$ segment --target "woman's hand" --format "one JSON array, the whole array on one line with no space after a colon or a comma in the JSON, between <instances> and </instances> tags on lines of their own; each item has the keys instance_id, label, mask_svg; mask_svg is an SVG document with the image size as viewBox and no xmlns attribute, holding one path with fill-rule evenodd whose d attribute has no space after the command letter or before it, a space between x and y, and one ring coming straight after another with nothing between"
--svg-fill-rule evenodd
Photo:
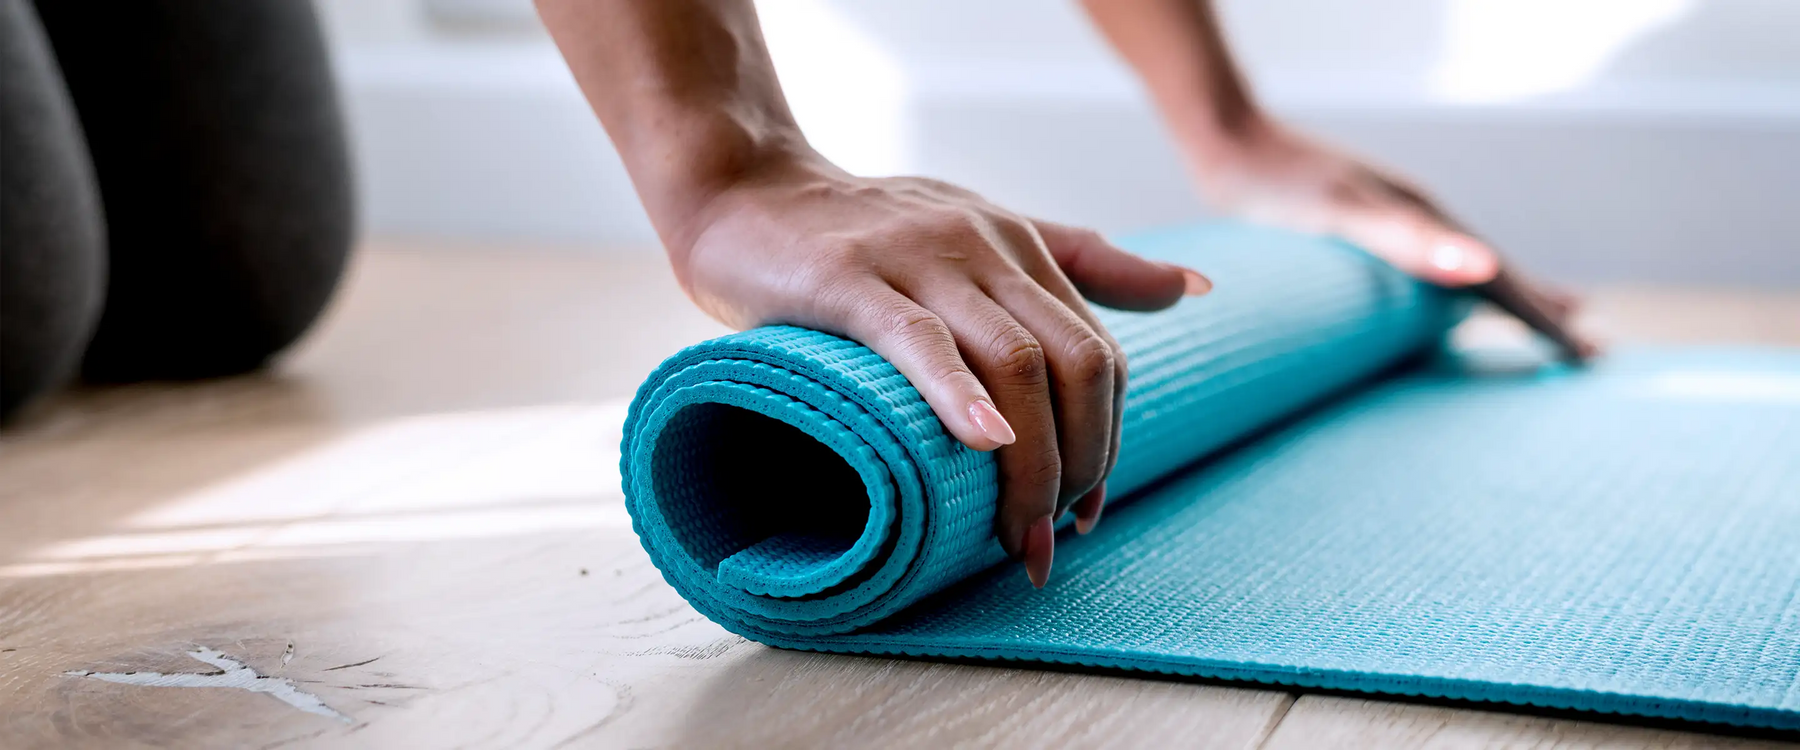
<instances>
[{"instance_id":1,"label":"woman's hand","mask_svg":"<svg viewBox=\"0 0 1800 750\"><path fill-rule=\"evenodd\" d=\"M1025 561L1033 584L1043 586L1051 563L1053 520L1073 505L1084 534L1098 516L1107 475L1116 459L1126 374L1125 355L1084 303L1084 298L1119 309L1156 310L1211 288L1198 272L1139 258L1114 247L1094 232L1020 217L962 188L923 178L857 178L810 154L764 162L725 186L672 235L692 240L669 248L678 276L689 295L716 319L738 328L787 323L832 332L862 342L894 364L914 384L955 437L975 450L998 450L1002 494L997 532L1004 549Z\"/></svg>"},{"instance_id":2,"label":"woman's hand","mask_svg":"<svg viewBox=\"0 0 1800 750\"><path fill-rule=\"evenodd\" d=\"M1113 307L1153 311L1211 287L1199 273L1130 256L1092 232L1023 218L953 185L915 178L859 179L831 165L810 148L789 111L749 0L537 0L541 15L618 149L687 294L714 317L738 328L787 322L858 339L897 366L957 439L978 451L997 450L1002 486L995 533L1008 553L1024 560L1033 583L1042 587L1051 568L1054 518L1073 505L1081 532L1092 528L1117 451L1126 369L1120 347L1095 320L1082 297Z\"/></svg>"},{"instance_id":3,"label":"woman's hand","mask_svg":"<svg viewBox=\"0 0 1800 750\"><path fill-rule=\"evenodd\" d=\"M1556 342L1570 358L1590 357L1597 349L1568 326L1576 303L1573 296L1528 283L1509 269L1492 248L1469 233L1409 182L1291 131L1264 112L1230 53L1212 0L1083 0L1085 9L1119 54L1138 72L1170 131L1186 154L1193 177L1214 206L1264 223L1344 237L1418 278L1445 286L1472 288Z\"/></svg>"},{"instance_id":4,"label":"woman's hand","mask_svg":"<svg viewBox=\"0 0 1800 750\"><path fill-rule=\"evenodd\" d=\"M1402 178L1312 140L1260 117L1218 144L1202 150L1193 171L1209 203L1255 221L1344 237L1414 277L1443 286L1472 288L1557 343L1568 357L1581 360L1596 354L1597 346L1574 332L1570 324L1578 302L1573 295L1525 281L1509 269L1494 248L1469 233L1417 187Z\"/></svg>"}]
</instances>

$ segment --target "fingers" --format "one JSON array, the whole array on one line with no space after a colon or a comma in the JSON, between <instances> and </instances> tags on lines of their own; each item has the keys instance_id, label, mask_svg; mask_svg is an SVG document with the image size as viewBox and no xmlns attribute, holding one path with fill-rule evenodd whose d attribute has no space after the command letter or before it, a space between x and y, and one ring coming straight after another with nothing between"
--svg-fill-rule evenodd
<instances>
[{"instance_id":1,"label":"fingers","mask_svg":"<svg viewBox=\"0 0 1800 750\"><path fill-rule=\"evenodd\" d=\"M843 333L861 342L893 364L922 395L940 420L960 442L976 450L989 451L1014 443L1018 437L981 382L964 362L952 332L941 318L883 283L871 281L847 286L821 302L828 316L839 321Z\"/></svg>"},{"instance_id":2,"label":"fingers","mask_svg":"<svg viewBox=\"0 0 1800 750\"><path fill-rule=\"evenodd\" d=\"M1430 211L1417 206L1374 199L1354 198L1338 208L1335 216L1328 220L1329 230L1344 237L1402 271L1419 279L1445 287L1462 287L1485 283L1495 278L1499 270L1498 254L1484 242L1454 228Z\"/></svg>"},{"instance_id":3,"label":"fingers","mask_svg":"<svg viewBox=\"0 0 1800 750\"><path fill-rule=\"evenodd\" d=\"M971 283L947 282L921 285L919 301L937 311L958 341L962 358L991 394L994 402L1017 431L1017 440L997 452L1001 494L996 531L1003 548L1010 554L1025 561L1034 584L1041 586L1048 574L1053 539L1038 532L1050 529L1057 508L1067 463L1059 445L1058 407L1053 403L1051 359L1039 338L1010 312Z\"/></svg>"},{"instance_id":4,"label":"fingers","mask_svg":"<svg viewBox=\"0 0 1800 750\"><path fill-rule=\"evenodd\" d=\"M1579 363L1599 354L1599 346L1574 331L1570 323L1575 304L1574 297L1565 293L1541 291L1504 267L1493 280L1475 288L1479 294L1551 340L1566 360Z\"/></svg>"},{"instance_id":5,"label":"fingers","mask_svg":"<svg viewBox=\"0 0 1800 750\"><path fill-rule=\"evenodd\" d=\"M1076 529L1079 534L1085 535L1091 532L1098 522L1105 503L1105 483L1104 481L1074 505L1073 509L1076 514Z\"/></svg>"},{"instance_id":6,"label":"fingers","mask_svg":"<svg viewBox=\"0 0 1800 750\"><path fill-rule=\"evenodd\" d=\"M1058 507L1063 465L1058 443L1057 411L1051 400L1051 366L1037 337L971 282L948 281L924 286L931 291L917 302L889 286L874 281L849 285L822 301L827 313L840 320L843 331L893 363L923 395L941 421L966 445L984 451L1004 447L996 456L1001 475L1001 498L996 532L1005 551L1026 562L1028 576L1039 588L1047 581L1053 554L1053 519Z\"/></svg>"},{"instance_id":7,"label":"fingers","mask_svg":"<svg viewBox=\"0 0 1800 750\"><path fill-rule=\"evenodd\" d=\"M1079 502L1078 523L1083 534L1092 529L1105 496L1104 479L1116 460L1126 378L1125 357L1082 299L1083 293L1109 305L1130 309L1158 309L1211 288L1210 282L1194 271L1140 259L1113 246L1094 233L1054 224L1004 220L980 237L1008 248L1012 263L986 264L975 275L890 276L834 285L818 301L820 317L888 359L913 383L956 439L977 450L996 450L1002 490L995 531L1004 550L1023 561L1034 585L1045 585L1053 556L1055 518Z\"/></svg>"},{"instance_id":8,"label":"fingers","mask_svg":"<svg viewBox=\"0 0 1800 750\"><path fill-rule=\"evenodd\" d=\"M1416 278L1447 287L1470 287L1556 344L1564 358L1577 363L1598 354L1598 346L1576 333L1569 324L1578 306L1578 299L1569 293L1537 287L1504 268L1495 249L1461 229L1413 187L1385 180L1375 194L1360 193L1340 199L1341 216L1338 229L1344 236Z\"/></svg>"},{"instance_id":9,"label":"fingers","mask_svg":"<svg viewBox=\"0 0 1800 750\"><path fill-rule=\"evenodd\" d=\"M988 294L1038 340L1045 357L1062 471L1055 514L1059 515L1101 482L1110 464L1112 442L1116 433L1115 384L1119 371L1115 344L1100 332L1099 324L1075 311L1088 312L1078 298L1069 305L1035 280L1022 275L989 288Z\"/></svg>"},{"instance_id":10,"label":"fingers","mask_svg":"<svg viewBox=\"0 0 1800 750\"><path fill-rule=\"evenodd\" d=\"M1118 248L1093 231L1034 219L1034 225L1054 260L1083 297L1105 306L1123 310L1152 311L1167 308L1184 297L1204 294L1212 288L1211 281L1195 270L1148 260Z\"/></svg>"},{"instance_id":11,"label":"fingers","mask_svg":"<svg viewBox=\"0 0 1800 750\"><path fill-rule=\"evenodd\" d=\"M1128 370L1125 355L1113 340L1116 357L1116 366L1113 405L1113 423L1107 463L1101 481L1077 502L1072 508L1076 514L1076 527L1079 534L1086 535L1092 531L1099 519L1106 497L1106 480L1118 461L1121 442L1122 424L1128 380Z\"/></svg>"},{"instance_id":12,"label":"fingers","mask_svg":"<svg viewBox=\"0 0 1800 750\"><path fill-rule=\"evenodd\" d=\"M1070 509L1067 499L1079 495L1072 508L1076 511L1078 533L1088 534L1097 522L1105 496L1105 480L1118 460L1128 372L1125 353L1094 315L1067 276L1062 263L1079 268L1092 269L1096 264L1081 265L1085 258L1121 255L1128 264L1145 262L1112 246L1091 230L1076 229L1048 222L1034 222L1040 238L1047 248L1054 242L1056 249L1048 253L1057 266L1026 264L1026 270L1045 290L1058 299L1100 336L1112 352L1114 364L1110 434L1106 452L1107 458L1097 483L1081 495L1082 485L1065 477L1062 511ZM1182 273L1185 295L1200 295L1211 291L1211 282L1193 270L1166 265ZM1049 227L1051 233L1043 235L1043 227Z\"/></svg>"}]
</instances>

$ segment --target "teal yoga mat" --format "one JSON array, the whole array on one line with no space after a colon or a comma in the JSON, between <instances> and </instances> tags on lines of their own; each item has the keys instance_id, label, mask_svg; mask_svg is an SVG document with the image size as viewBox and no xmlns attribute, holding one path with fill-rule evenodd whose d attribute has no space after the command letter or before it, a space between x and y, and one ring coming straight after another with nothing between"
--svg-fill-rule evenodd
<instances>
[{"instance_id":1,"label":"teal yoga mat","mask_svg":"<svg viewBox=\"0 0 1800 750\"><path fill-rule=\"evenodd\" d=\"M1769 350L1630 350L1582 370L1436 353L1463 302L1413 282L1341 242L1224 224L1129 238L1125 247L1206 270L1217 291L1158 314L1104 313L1133 365L1122 446L1106 516L1093 535L1060 534L1051 586L1034 591L992 537L997 478L991 456L958 446L893 366L853 342L798 328L763 328L699 344L667 360L641 388L626 423L621 471L629 510L643 544L668 581L699 611L736 633L773 646L835 652L1019 660L1320 688L1496 702L1800 730L1800 353Z\"/></svg>"}]
</instances>

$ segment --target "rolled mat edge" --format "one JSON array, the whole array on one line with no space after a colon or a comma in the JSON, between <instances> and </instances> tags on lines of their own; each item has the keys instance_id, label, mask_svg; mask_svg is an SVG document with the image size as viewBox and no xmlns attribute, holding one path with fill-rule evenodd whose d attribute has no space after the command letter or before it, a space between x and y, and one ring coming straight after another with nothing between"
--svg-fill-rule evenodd
<instances>
[{"instance_id":1,"label":"rolled mat edge","mask_svg":"<svg viewBox=\"0 0 1800 750\"><path fill-rule=\"evenodd\" d=\"M646 380L631 404L622 439L620 468L626 504L641 542L667 581L702 614L745 637L797 647L867 628L956 582L1006 560L993 533L999 478L992 455L967 449L948 434L915 389L890 364L860 344L822 332L783 326L754 329L695 345L669 358ZM1130 501L1131 492L1437 344L1465 309L1459 297L1414 281L1353 247L1335 240L1237 224L1218 224L1139 235L1118 243L1145 256L1198 268L1214 280L1215 292L1157 313L1097 312L1128 355L1131 368L1119 461L1108 481L1112 503Z\"/></svg>"}]
</instances>

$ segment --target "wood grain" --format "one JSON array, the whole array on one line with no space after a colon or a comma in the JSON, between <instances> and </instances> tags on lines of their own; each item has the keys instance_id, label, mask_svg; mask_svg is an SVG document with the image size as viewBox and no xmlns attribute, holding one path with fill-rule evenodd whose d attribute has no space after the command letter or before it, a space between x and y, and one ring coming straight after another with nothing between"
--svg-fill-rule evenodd
<instances>
[{"instance_id":1,"label":"wood grain","mask_svg":"<svg viewBox=\"0 0 1800 750\"><path fill-rule=\"evenodd\" d=\"M588 254L381 247L365 253L323 327L269 374L211 382L70 390L0 435L0 747L1140 747L1365 747L1574 742L1581 746L1700 746L1715 737L1398 704L1294 696L1278 691L1034 670L781 652L743 641L701 618L662 581L634 539L617 490L616 453L624 402L645 372L674 349L722 331L688 305L659 261ZM1796 296L1726 291L1622 290L1600 295L1594 308L1627 339L1668 330L1715 339L1800 342ZM192 654L211 648L350 717L347 724L247 689L118 684L83 673L196 674L217 670Z\"/></svg>"}]
</instances>

